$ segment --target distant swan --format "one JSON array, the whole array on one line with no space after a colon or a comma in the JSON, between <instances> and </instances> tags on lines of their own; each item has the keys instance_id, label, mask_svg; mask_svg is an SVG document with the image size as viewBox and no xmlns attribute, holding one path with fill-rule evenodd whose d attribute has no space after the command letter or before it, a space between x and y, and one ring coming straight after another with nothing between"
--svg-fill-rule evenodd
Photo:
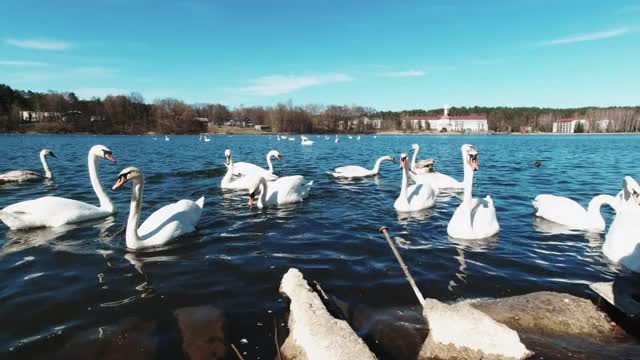
<instances>
[{"instance_id":1,"label":"distant swan","mask_svg":"<svg viewBox=\"0 0 640 360\"><path fill-rule=\"evenodd\" d=\"M403 172L402 177L400 194L394 203L394 207L397 211L404 212L418 211L435 206L435 201L438 194L438 189L433 187L429 184L419 184L408 186L408 173L409 171L407 161L408 156L405 152L400 155L400 166Z\"/></svg>"},{"instance_id":2,"label":"distant swan","mask_svg":"<svg viewBox=\"0 0 640 360\"><path fill-rule=\"evenodd\" d=\"M71 223L104 217L113 214L115 210L113 203L103 189L100 183L96 168L97 159L102 157L115 163L110 150L102 145L95 145L90 150L88 156L88 165L91 184L100 202L99 207L80 201L65 198L48 196L21 202L8 206L0 211L0 218L10 229L20 229L40 227L55 227Z\"/></svg>"},{"instance_id":3,"label":"distant swan","mask_svg":"<svg viewBox=\"0 0 640 360\"><path fill-rule=\"evenodd\" d=\"M571 199L564 197L547 194L540 194L533 200L532 204L536 212L536 216L540 217L553 222L564 225L573 230L584 230L600 232L605 230L605 221L601 214L601 205L609 205L617 212L619 209L619 201L614 197L610 195L600 195L593 197L589 204L587 209L583 208L580 204Z\"/></svg>"},{"instance_id":4,"label":"distant swan","mask_svg":"<svg viewBox=\"0 0 640 360\"><path fill-rule=\"evenodd\" d=\"M279 177L273 173L273 168L272 159L274 156L276 160L281 160L281 154L276 150L270 150L266 155L266 160L268 169L264 169L256 165L251 163L243 162L234 163L233 170L234 168L234 175L249 176L263 176L268 181L272 181L277 179Z\"/></svg>"},{"instance_id":5,"label":"distant swan","mask_svg":"<svg viewBox=\"0 0 640 360\"><path fill-rule=\"evenodd\" d=\"M10 171L6 173L0 175L0 184L4 183L15 182L22 182L35 181L45 179L53 179L53 175L49 168L48 164L46 160L46 156L50 156L56 158L54 153L47 149L41 150L39 155L42 165L44 169L44 176L34 171L28 170L18 170Z\"/></svg>"},{"instance_id":6,"label":"distant swan","mask_svg":"<svg viewBox=\"0 0 640 360\"><path fill-rule=\"evenodd\" d=\"M310 139L303 135L301 135L301 144L304 145L313 145L314 143L314 141L310 140Z\"/></svg>"},{"instance_id":7,"label":"distant swan","mask_svg":"<svg viewBox=\"0 0 640 360\"><path fill-rule=\"evenodd\" d=\"M458 206L448 224L447 231L448 235L453 238L462 239L480 239L492 236L499 232L500 227L497 220L495 208L491 197L487 195L484 199L474 198L472 196L473 179L474 171L478 171L478 152L472 145L466 144L461 147L464 171L464 194L462 203Z\"/></svg>"},{"instance_id":8,"label":"distant swan","mask_svg":"<svg viewBox=\"0 0 640 360\"><path fill-rule=\"evenodd\" d=\"M336 133L335 138L335 143L338 143L340 141L338 136Z\"/></svg>"},{"instance_id":9,"label":"distant swan","mask_svg":"<svg viewBox=\"0 0 640 360\"><path fill-rule=\"evenodd\" d=\"M637 182L632 178L627 176L624 180L623 190L624 196L635 199L634 201L625 202L620 204L620 208L610 226L605 238L602 249L604 255L611 261L622 265L632 271L640 274L640 221L640 206L638 206L637 201L640 196L640 188Z\"/></svg>"},{"instance_id":10,"label":"distant swan","mask_svg":"<svg viewBox=\"0 0 640 360\"><path fill-rule=\"evenodd\" d=\"M413 180L417 183L423 183L428 182L442 190L446 189L455 190L462 190L464 184L447 175L442 173L436 172L433 167L436 161L432 159L423 160L416 162L418 152L420 148L418 144L413 144L411 151L413 151L411 166L411 168L416 174L414 175L410 173Z\"/></svg>"},{"instance_id":11,"label":"distant swan","mask_svg":"<svg viewBox=\"0 0 640 360\"><path fill-rule=\"evenodd\" d=\"M167 135L165 135L165 141L170 141L170 137Z\"/></svg>"},{"instance_id":12,"label":"distant swan","mask_svg":"<svg viewBox=\"0 0 640 360\"><path fill-rule=\"evenodd\" d=\"M292 176L282 177L273 182L267 182L262 176L249 187L249 207L254 204L257 192L259 192L257 203L258 208L268 207L285 204L301 202L308 197L313 181L304 184L305 180L303 176L298 175Z\"/></svg>"},{"instance_id":13,"label":"distant swan","mask_svg":"<svg viewBox=\"0 0 640 360\"><path fill-rule=\"evenodd\" d=\"M194 231L202 213L204 202L204 197L200 197L196 202L185 199L166 205L152 213L138 229L144 186L144 175L140 169L133 167L128 167L120 172L117 180L111 189L116 190L127 182L132 182L133 190L126 230L126 244L129 249L138 249L163 245L180 236Z\"/></svg>"},{"instance_id":14,"label":"distant swan","mask_svg":"<svg viewBox=\"0 0 640 360\"><path fill-rule=\"evenodd\" d=\"M349 166L344 166L335 168L335 172L329 174L337 178L360 178L374 176L379 173L380 164L384 161L392 161L395 159L391 156L383 156L378 159L375 163L374 168L370 170L360 166L351 165Z\"/></svg>"}]
</instances>

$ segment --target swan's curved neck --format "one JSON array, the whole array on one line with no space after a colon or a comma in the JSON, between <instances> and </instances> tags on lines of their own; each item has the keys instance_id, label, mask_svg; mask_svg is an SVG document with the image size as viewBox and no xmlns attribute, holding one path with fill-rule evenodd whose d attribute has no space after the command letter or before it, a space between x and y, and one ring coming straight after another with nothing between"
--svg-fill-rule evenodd
<instances>
[{"instance_id":1,"label":"swan's curved neck","mask_svg":"<svg viewBox=\"0 0 640 360\"><path fill-rule=\"evenodd\" d=\"M464 177L463 182L463 188L464 192L463 199L463 203L471 204L472 198L472 194L473 180L474 172L471 166L467 161L467 154L463 153L462 155L463 159Z\"/></svg>"},{"instance_id":2,"label":"swan's curved neck","mask_svg":"<svg viewBox=\"0 0 640 360\"><path fill-rule=\"evenodd\" d=\"M614 209L614 211L618 212L618 200L614 197L610 195L598 195L593 198L589 203L587 210L588 215L591 221L599 223L604 225L604 219L601 214L601 205L608 205Z\"/></svg>"},{"instance_id":3,"label":"swan's curved neck","mask_svg":"<svg viewBox=\"0 0 640 360\"><path fill-rule=\"evenodd\" d=\"M407 192L408 180L408 170L405 165L402 170L402 178L401 187L400 198L408 202Z\"/></svg>"},{"instance_id":4,"label":"swan's curved neck","mask_svg":"<svg viewBox=\"0 0 640 360\"><path fill-rule=\"evenodd\" d=\"M380 157L376 162L372 171L374 174L378 174L379 173L379 169L381 164L381 162L385 160L385 157Z\"/></svg>"},{"instance_id":5,"label":"swan's curved neck","mask_svg":"<svg viewBox=\"0 0 640 360\"><path fill-rule=\"evenodd\" d=\"M132 181L133 188L129 215L126 230L126 244L128 248L135 249L141 246L142 241L138 234L138 225L140 216L143 192L144 188L144 179L142 174L140 178Z\"/></svg>"},{"instance_id":6,"label":"swan's curved neck","mask_svg":"<svg viewBox=\"0 0 640 360\"><path fill-rule=\"evenodd\" d=\"M269 173L273 174L273 167L271 158L275 155L268 153L266 157L267 162L268 166L268 169Z\"/></svg>"},{"instance_id":7,"label":"swan's curved neck","mask_svg":"<svg viewBox=\"0 0 640 360\"><path fill-rule=\"evenodd\" d=\"M97 163L98 157L90 153L89 152L88 158L88 162L89 174L92 187L98 198L100 203L100 208L109 212L113 212L114 206L112 202L102 187L100 181L97 171Z\"/></svg>"},{"instance_id":8,"label":"swan's curved neck","mask_svg":"<svg viewBox=\"0 0 640 360\"><path fill-rule=\"evenodd\" d=\"M411 169L414 170L415 170L416 161L417 159L417 155L419 151L420 148L418 147L416 147L413 154L411 162Z\"/></svg>"},{"instance_id":9,"label":"swan's curved neck","mask_svg":"<svg viewBox=\"0 0 640 360\"><path fill-rule=\"evenodd\" d=\"M53 177L52 173L49 168L48 164L46 160L46 157L44 153L43 153L41 154L40 155L40 159L44 169L45 174L45 178L50 179L54 178Z\"/></svg>"},{"instance_id":10,"label":"swan's curved neck","mask_svg":"<svg viewBox=\"0 0 640 360\"><path fill-rule=\"evenodd\" d=\"M258 207L262 207L266 206L267 194L267 183L266 181L262 176L259 181L259 186L261 189L260 195L258 201Z\"/></svg>"}]
</instances>

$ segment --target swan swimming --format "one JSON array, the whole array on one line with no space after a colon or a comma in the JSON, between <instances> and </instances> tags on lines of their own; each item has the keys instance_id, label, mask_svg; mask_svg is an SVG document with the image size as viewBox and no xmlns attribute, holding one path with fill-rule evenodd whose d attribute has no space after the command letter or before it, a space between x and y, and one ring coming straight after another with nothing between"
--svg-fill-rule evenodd
<instances>
[{"instance_id":1,"label":"swan swimming","mask_svg":"<svg viewBox=\"0 0 640 360\"><path fill-rule=\"evenodd\" d=\"M272 181L277 179L279 177L273 173L273 169L272 158L275 158L277 160L281 160L282 156L277 150L270 150L266 155L266 160L268 169L264 169L254 164L246 162L239 162L233 164L233 171L234 175L247 176L263 176L268 181ZM230 159L230 154L226 162L228 163ZM228 148L225 152L225 157L228 150L230 152Z\"/></svg>"},{"instance_id":2,"label":"swan swimming","mask_svg":"<svg viewBox=\"0 0 640 360\"><path fill-rule=\"evenodd\" d=\"M338 136L336 133L335 138L335 143L338 143L340 141Z\"/></svg>"},{"instance_id":3,"label":"swan swimming","mask_svg":"<svg viewBox=\"0 0 640 360\"><path fill-rule=\"evenodd\" d=\"M10 205L0 211L0 218L10 229L22 229L40 227L56 227L71 223L105 217L114 213L115 209L112 202L101 186L96 167L98 158L104 158L115 163L112 153L108 148L102 145L94 145L88 153L88 165L91 184L100 202L99 207L80 201L60 197L48 196L25 201Z\"/></svg>"},{"instance_id":4,"label":"swan swimming","mask_svg":"<svg viewBox=\"0 0 640 360\"><path fill-rule=\"evenodd\" d=\"M411 169L416 174L410 173L411 179L417 183L423 183L428 182L442 190L462 190L464 184L445 174L437 172L434 169L435 160L431 159L416 161L418 152L419 152L420 148L418 144L413 144L411 150L413 153L411 164Z\"/></svg>"},{"instance_id":5,"label":"swan swimming","mask_svg":"<svg viewBox=\"0 0 640 360\"><path fill-rule=\"evenodd\" d=\"M47 149L42 149L39 154L40 160L44 169L44 176L34 171L28 170L16 170L10 171L0 175L0 184L4 183L15 182L24 182L35 181L45 179L53 179L53 175L49 168L46 158L48 156L55 158L57 158L55 154L51 151Z\"/></svg>"},{"instance_id":6,"label":"swan swimming","mask_svg":"<svg viewBox=\"0 0 640 360\"><path fill-rule=\"evenodd\" d=\"M253 183L257 177L250 174L238 174L235 170L235 165L233 162L231 152L228 148L225 151L225 164L227 168L227 171L221 181L221 188L229 190L244 190L249 188Z\"/></svg>"},{"instance_id":7,"label":"swan swimming","mask_svg":"<svg viewBox=\"0 0 640 360\"><path fill-rule=\"evenodd\" d=\"M313 145L314 143L314 141L310 140L310 139L303 135L301 135L301 144L304 145Z\"/></svg>"},{"instance_id":8,"label":"swan swimming","mask_svg":"<svg viewBox=\"0 0 640 360\"><path fill-rule=\"evenodd\" d=\"M622 265L633 272L640 273L640 221L640 207L637 202L640 197L640 187L636 181L628 176L623 179L623 191L625 197L633 198L634 201L625 202L620 204L620 211L616 213L614 218L605 237L602 249L603 254L612 262Z\"/></svg>"},{"instance_id":9,"label":"swan swimming","mask_svg":"<svg viewBox=\"0 0 640 360\"><path fill-rule=\"evenodd\" d=\"M438 194L438 189L427 183L408 186L408 173L409 171L407 162L408 156L405 152L400 155L400 167L402 170L401 192L394 204L394 208L398 211L403 212L409 212L423 210L434 206L436 198Z\"/></svg>"},{"instance_id":10,"label":"swan swimming","mask_svg":"<svg viewBox=\"0 0 640 360\"><path fill-rule=\"evenodd\" d=\"M305 180L303 176L297 175L295 176L289 176L280 178L275 181L268 183L262 176L249 187L249 200L248 205L251 206L254 204L257 192L259 192L257 203L258 208L268 207L285 204L301 202L308 197L313 181L304 184Z\"/></svg>"},{"instance_id":11,"label":"swan swimming","mask_svg":"<svg viewBox=\"0 0 640 360\"><path fill-rule=\"evenodd\" d=\"M350 179L368 177L378 175L380 166L383 161L394 161L393 156L381 156L375 163L374 167L370 170L365 168L361 166L349 165L351 166L344 166L335 168L335 172L329 174L337 178L348 178Z\"/></svg>"},{"instance_id":12,"label":"swan swimming","mask_svg":"<svg viewBox=\"0 0 640 360\"><path fill-rule=\"evenodd\" d=\"M573 230L583 230L588 231L601 232L605 230L605 221L601 214L601 205L608 205L618 212L619 210L619 201L614 197L610 195L598 195L592 198L588 205L587 209L583 208L578 202L568 198L549 194L540 194L533 200L532 204L536 212L536 216L540 217L553 222L564 225Z\"/></svg>"},{"instance_id":13,"label":"swan swimming","mask_svg":"<svg viewBox=\"0 0 640 360\"><path fill-rule=\"evenodd\" d=\"M129 167L120 172L116 183L112 186L112 190L116 190L129 181L133 184L133 188L129 215L126 228L126 246L130 249L138 249L163 245L175 239L180 236L194 231L202 213L204 202L204 195L195 202L183 199L167 205L151 213L138 229L144 186L144 174L139 168Z\"/></svg>"},{"instance_id":14,"label":"swan swimming","mask_svg":"<svg viewBox=\"0 0 640 360\"><path fill-rule=\"evenodd\" d=\"M474 173L479 169L478 162L478 152L473 145L465 144L461 148L464 172L464 194L462 203L458 206L448 224L447 231L448 235L457 239L480 239L492 236L499 232L500 227L497 220L495 208L491 197L487 195L484 199L474 198L472 196L473 179Z\"/></svg>"}]
</instances>

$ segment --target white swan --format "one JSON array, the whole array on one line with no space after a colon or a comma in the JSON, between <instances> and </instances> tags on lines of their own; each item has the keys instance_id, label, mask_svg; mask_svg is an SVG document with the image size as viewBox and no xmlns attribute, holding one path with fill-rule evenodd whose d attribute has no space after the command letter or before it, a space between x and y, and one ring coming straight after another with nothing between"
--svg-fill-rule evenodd
<instances>
[{"instance_id":1,"label":"white swan","mask_svg":"<svg viewBox=\"0 0 640 360\"><path fill-rule=\"evenodd\" d=\"M267 182L262 176L249 187L249 207L254 204L257 192L259 192L257 203L258 208L301 202L308 197L313 181L304 184L305 179L302 175L291 176L283 177L273 182Z\"/></svg>"},{"instance_id":2,"label":"white swan","mask_svg":"<svg viewBox=\"0 0 640 360\"><path fill-rule=\"evenodd\" d=\"M14 170L0 175L0 184L4 183L15 182L22 182L35 181L45 179L53 179L53 175L49 168L48 164L46 160L46 156L50 156L56 158L54 153L47 149L41 150L39 155L42 165L44 169L44 176L34 171L28 170Z\"/></svg>"},{"instance_id":3,"label":"white swan","mask_svg":"<svg viewBox=\"0 0 640 360\"><path fill-rule=\"evenodd\" d=\"M412 147L413 154L411 164L411 168L415 174L410 173L411 179L417 183L430 183L434 186L442 190L446 189L451 190L463 190L463 183L458 181L450 176L435 171L433 167L436 161L432 159L422 160L416 162L418 151L419 153L420 148L418 144L413 144Z\"/></svg>"},{"instance_id":4,"label":"white swan","mask_svg":"<svg viewBox=\"0 0 640 360\"><path fill-rule=\"evenodd\" d=\"M301 144L304 145L313 145L314 143L314 141L310 140L310 139L303 135L301 135Z\"/></svg>"},{"instance_id":5,"label":"white swan","mask_svg":"<svg viewBox=\"0 0 640 360\"><path fill-rule=\"evenodd\" d=\"M600 209L602 205L610 205L617 213L619 202L615 197L608 195L599 195L592 198L588 205L587 209L583 208L580 204L571 199L564 197L547 194L540 194L533 200L532 204L536 211L536 216L540 217L553 222L564 225L573 230L580 230L600 232L605 230L605 221L601 214Z\"/></svg>"},{"instance_id":6,"label":"white swan","mask_svg":"<svg viewBox=\"0 0 640 360\"><path fill-rule=\"evenodd\" d=\"M295 141L295 137L288 137L288 140L291 141Z\"/></svg>"},{"instance_id":7,"label":"white swan","mask_svg":"<svg viewBox=\"0 0 640 360\"><path fill-rule=\"evenodd\" d=\"M461 147L464 171L464 194L462 203L458 206L448 224L447 231L448 235L453 238L462 239L480 239L492 236L499 232L500 228L496 216L496 212L491 197L487 195L484 199L474 198L472 196L473 177L474 171L478 170L478 152L472 145L466 144Z\"/></svg>"},{"instance_id":8,"label":"white swan","mask_svg":"<svg viewBox=\"0 0 640 360\"><path fill-rule=\"evenodd\" d=\"M621 202L620 207L613 220L605 237L602 249L604 255L611 261L615 263L620 264L632 271L640 273L640 221L640 207L637 202L640 197L640 187L636 181L627 175L623 182L623 189L624 197L634 201Z\"/></svg>"},{"instance_id":9,"label":"white swan","mask_svg":"<svg viewBox=\"0 0 640 360\"><path fill-rule=\"evenodd\" d=\"M100 183L96 168L97 159L102 157L115 163L110 150L102 145L95 145L90 150L88 156L88 166L91 183L100 203L99 207L83 202L66 198L47 196L10 205L0 211L0 218L10 229L21 229L39 227L55 227L71 223L104 217L113 214L115 210L113 203L104 191Z\"/></svg>"},{"instance_id":10,"label":"white swan","mask_svg":"<svg viewBox=\"0 0 640 360\"><path fill-rule=\"evenodd\" d=\"M360 166L356 166L352 165L348 166L344 166L335 168L335 172L329 174L337 178L351 178L349 179L368 177L377 175L379 172L380 164L384 161L392 161L395 159L391 156L383 156L378 159L375 163L374 167L370 170Z\"/></svg>"},{"instance_id":11,"label":"white swan","mask_svg":"<svg viewBox=\"0 0 640 360\"><path fill-rule=\"evenodd\" d=\"M225 149L225 164L227 168L227 172L221 181L221 188L229 190L241 190L248 189L252 185L256 178L256 176L248 175L241 175L235 172L235 165L233 162L230 149Z\"/></svg>"},{"instance_id":12,"label":"white swan","mask_svg":"<svg viewBox=\"0 0 640 360\"><path fill-rule=\"evenodd\" d=\"M633 204L640 205L640 187L636 181L631 176L626 176L623 180L623 189L616 195L616 199L620 202L620 205L626 205Z\"/></svg>"},{"instance_id":13,"label":"white swan","mask_svg":"<svg viewBox=\"0 0 640 360\"><path fill-rule=\"evenodd\" d=\"M338 143L340 141L338 136L336 133L335 138L335 143Z\"/></svg>"},{"instance_id":14,"label":"white swan","mask_svg":"<svg viewBox=\"0 0 640 360\"><path fill-rule=\"evenodd\" d=\"M276 150L272 150L267 153L266 158L268 169L264 169L256 165L251 163L243 162L233 163L234 175L247 176L263 176L268 181L272 181L277 179L279 177L273 173L273 168L272 159L274 156L277 160L281 160L281 154ZM230 149L225 150L225 155L228 150L230 155Z\"/></svg>"},{"instance_id":15,"label":"white swan","mask_svg":"<svg viewBox=\"0 0 640 360\"><path fill-rule=\"evenodd\" d=\"M210 138L205 135L203 138L203 141L206 142L210 142L211 140Z\"/></svg>"},{"instance_id":16,"label":"white swan","mask_svg":"<svg viewBox=\"0 0 640 360\"><path fill-rule=\"evenodd\" d=\"M129 167L121 171L116 182L111 189L115 190L130 181L133 187L130 209L126 230L126 244L129 249L138 249L163 245L180 236L194 231L202 213L204 202L204 197L200 197L196 202L184 199L164 206L154 212L138 227L144 187L144 174L138 168Z\"/></svg>"},{"instance_id":17,"label":"white swan","mask_svg":"<svg viewBox=\"0 0 640 360\"><path fill-rule=\"evenodd\" d=\"M170 137L167 135L165 135L165 141L170 141Z\"/></svg>"},{"instance_id":18,"label":"white swan","mask_svg":"<svg viewBox=\"0 0 640 360\"><path fill-rule=\"evenodd\" d=\"M432 207L435 205L435 201L438 194L438 189L433 187L429 184L417 184L408 186L408 173L409 171L407 162L408 156L405 152L400 155L400 166L403 172L401 186L401 191L399 196L394 203L394 207L397 211L406 212L417 211Z\"/></svg>"}]
</instances>

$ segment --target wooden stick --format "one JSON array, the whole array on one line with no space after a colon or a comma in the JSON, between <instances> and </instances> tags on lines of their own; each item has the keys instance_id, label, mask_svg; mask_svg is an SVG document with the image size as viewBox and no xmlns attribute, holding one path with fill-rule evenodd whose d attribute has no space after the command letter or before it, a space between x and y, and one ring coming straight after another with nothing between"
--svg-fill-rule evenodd
<instances>
[{"instance_id":1,"label":"wooden stick","mask_svg":"<svg viewBox=\"0 0 640 360\"><path fill-rule=\"evenodd\" d=\"M414 291L421 305L424 306L425 302L424 298L422 295L408 269L397 250L390 237L388 232L388 228L383 226L378 230L383 233L387 241L400 265L407 279Z\"/></svg>"},{"instance_id":2,"label":"wooden stick","mask_svg":"<svg viewBox=\"0 0 640 360\"><path fill-rule=\"evenodd\" d=\"M282 359L278 342L278 337L277 322L275 316L273 317L274 331L274 340L277 352L277 360L282 360Z\"/></svg>"},{"instance_id":3,"label":"wooden stick","mask_svg":"<svg viewBox=\"0 0 640 360\"><path fill-rule=\"evenodd\" d=\"M244 359L234 344L232 342L231 346L232 348L235 352L237 356L240 360L244 360Z\"/></svg>"}]
</instances>

